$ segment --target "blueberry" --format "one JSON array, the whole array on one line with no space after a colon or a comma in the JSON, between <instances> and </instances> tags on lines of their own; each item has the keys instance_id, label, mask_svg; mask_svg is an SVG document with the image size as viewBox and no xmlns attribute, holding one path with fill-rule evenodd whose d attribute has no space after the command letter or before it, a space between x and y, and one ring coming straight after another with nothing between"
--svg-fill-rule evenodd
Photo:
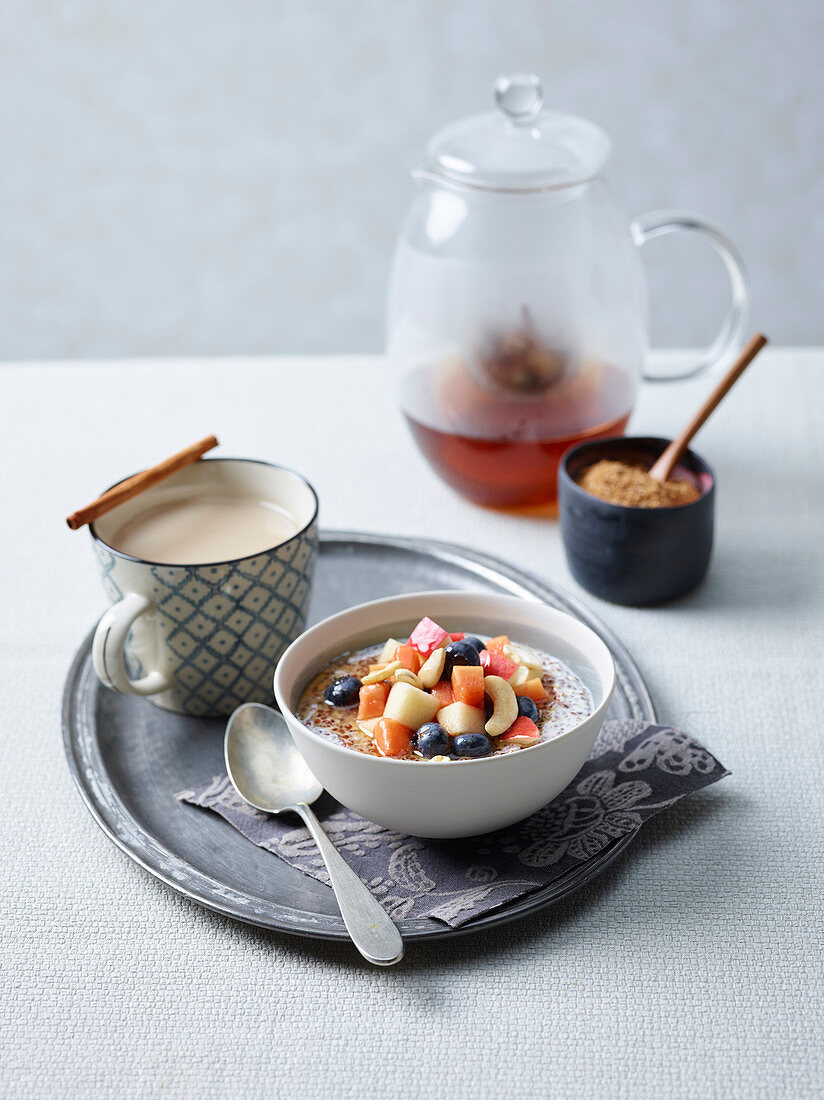
<instances>
[{"instance_id":1,"label":"blueberry","mask_svg":"<svg viewBox=\"0 0 824 1100\"><path fill-rule=\"evenodd\" d=\"M518 712L519 716L526 716L537 724L538 716L538 709L536 703L531 699L525 696L518 696L517 700L518 706Z\"/></svg>"},{"instance_id":2,"label":"blueberry","mask_svg":"<svg viewBox=\"0 0 824 1100\"><path fill-rule=\"evenodd\" d=\"M448 752L450 744L449 736L442 726L436 722L427 722L418 729L416 739L418 751L425 757L431 757L439 755L444 755Z\"/></svg>"},{"instance_id":3,"label":"blueberry","mask_svg":"<svg viewBox=\"0 0 824 1100\"><path fill-rule=\"evenodd\" d=\"M464 642L473 646L479 653L487 648L486 645L479 637L467 635L463 640Z\"/></svg>"},{"instance_id":4,"label":"blueberry","mask_svg":"<svg viewBox=\"0 0 824 1100\"><path fill-rule=\"evenodd\" d=\"M324 698L327 703L339 707L348 707L356 705L359 700L359 693L362 685L360 680L353 676L336 677L325 689Z\"/></svg>"},{"instance_id":5,"label":"blueberry","mask_svg":"<svg viewBox=\"0 0 824 1100\"><path fill-rule=\"evenodd\" d=\"M474 646L463 639L462 641L452 642L445 647L445 660L442 678L446 680L450 678L453 667L457 665L477 666L481 663L478 652Z\"/></svg>"},{"instance_id":6,"label":"blueberry","mask_svg":"<svg viewBox=\"0 0 824 1100\"><path fill-rule=\"evenodd\" d=\"M489 754L493 749L492 740L484 733L466 733L454 737L452 743L452 750L457 757L481 757Z\"/></svg>"}]
</instances>

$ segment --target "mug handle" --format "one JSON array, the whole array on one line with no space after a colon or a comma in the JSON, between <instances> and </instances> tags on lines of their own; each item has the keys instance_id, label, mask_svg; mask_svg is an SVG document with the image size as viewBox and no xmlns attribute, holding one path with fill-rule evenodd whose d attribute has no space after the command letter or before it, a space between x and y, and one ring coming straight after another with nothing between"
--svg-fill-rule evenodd
<instances>
[{"instance_id":1,"label":"mug handle","mask_svg":"<svg viewBox=\"0 0 824 1100\"><path fill-rule=\"evenodd\" d=\"M104 685L119 693L146 696L161 692L173 686L171 678L158 670L152 670L138 680L131 680L126 670L124 648L130 630L136 619L152 607L151 601L139 594L131 593L109 608L101 618L95 631L92 650L93 662L96 674Z\"/></svg>"},{"instance_id":2,"label":"mug handle","mask_svg":"<svg viewBox=\"0 0 824 1100\"><path fill-rule=\"evenodd\" d=\"M741 348L749 311L748 282L740 255L730 240L716 227L694 213L675 210L651 211L635 219L630 226L633 242L640 247L650 239L680 231L694 232L703 235L716 251L723 262L730 280L732 296L730 307L721 329L713 343L701 355L698 362L676 372L652 372L647 368L644 373L645 380L662 381L690 378L724 361Z\"/></svg>"}]
</instances>

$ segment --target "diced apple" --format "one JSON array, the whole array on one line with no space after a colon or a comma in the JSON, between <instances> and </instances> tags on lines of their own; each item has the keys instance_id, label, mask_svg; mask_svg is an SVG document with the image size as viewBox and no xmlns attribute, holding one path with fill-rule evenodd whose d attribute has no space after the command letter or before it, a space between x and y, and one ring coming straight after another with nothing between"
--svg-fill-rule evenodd
<instances>
[{"instance_id":1,"label":"diced apple","mask_svg":"<svg viewBox=\"0 0 824 1100\"><path fill-rule=\"evenodd\" d=\"M382 664L386 664L393 660L395 652L400 645L405 644L394 638L389 638L386 642L378 658L378 662Z\"/></svg>"},{"instance_id":2,"label":"diced apple","mask_svg":"<svg viewBox=\"0 0 824 1100\"><path fill-rule=\"evenodd\" d=\"M497 738L497 744L503 747L509 745L516 745L522 747L527 747L540 741L540 733L535 723L528 716L520 716L504 734Z\"/></svg>"},{"instance_id":3,"label":"diced apple","mask_svg":"<svg viewBox=\"0 0 824 1100\"><path fill-rule=\"evenodd\" d=\"M449 637L449 633L428 617L424 617L415 628L409 638L409 644L414 646L426 659L433 651L441 646Z\"/></svg>"},{"instance_id":4,"label":"diced apple","mask_svg":"<svg viewBox=\"0 0 824 1100\"><path fill-rule=\"evenodd\" d=\"M489 663L487 674L498 676L506 680L515 672L517 665L497 650L492 650L489 656Z\"/></svg>"},{"instance_id":5,"label":"diced apple","mask_svg":"<svg viewBox=\"0 0 824 1100\"><path fill-rule=\"evenodd\" d=\"M392 687L384 709L384 716L409 728L415 730L425 723L432 720L438 712L439 706L438 700L425 691L406 683L396 682Z\"/></svg>"},{"instance_id":6,"label":"diced apple","mask_svg":"<svg viewBox=\"0 0 824 1100\"><path fill-rule=\"evenodd\" d=\"M378 717L367 719L358 719L356 723L362 733L371 739L374 735L375 728L380 718Z\"/></svg>"},{"instance_id":7,"label":"diced apple","mask_svg":"<svg viewBox=\"0 0 824 1100\"><path fill-rule=\"evenodd\" d=\"M485 713L483 709L472 707L459 701L445 707L438 712L438 723L452 736L467 733L482 733L484 729Z\"/></svg>"},{"instance_id":8,"label":"diced apple","mask_svg":"<svg viewBox=\"0 0 824 1100\"><path fill-rule=\"evenodd\" d=\"M484 684L484 670L479 666L453 666L451 681L453 694L456 702L466 703L469 707L483 709L485 689Z\"/></svg>"}]
</instances>

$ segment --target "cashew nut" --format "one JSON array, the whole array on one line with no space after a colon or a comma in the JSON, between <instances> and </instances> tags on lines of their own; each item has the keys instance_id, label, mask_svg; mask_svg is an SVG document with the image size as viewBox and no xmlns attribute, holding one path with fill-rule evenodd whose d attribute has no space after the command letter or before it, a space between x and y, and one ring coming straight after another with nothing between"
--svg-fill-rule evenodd
<instances>
[{"instance_id":1,"label":"cashew nut","mask_svg":"<svg viewBox=\"0 0 824 1100\"><path fill-rule=\"evenodd\" d=\"M530 669L523 665L519 665L510 677L508 682L513 688L526 682L530 677Z\"/></svg>"},{"instance_id":2,"label":"cashew nut","mask_svg":"<svg viewBox=\"0 0 824 1100\"><path fill-rule=\"evenodd\" d=\"M539 676L543 675L543 668L540 655L533 649L528 646L522 645L514 645L510 644L504 647L504 654L512 660L519 664L526 666L530 670L535 670L535 674Z\"/></svg>"},{"instance_id":3,"label":"cashew nut","mask_svg":"<svg viewBox=\"0 0 824 1100\"><path fill-rule=\"evenodd\" d=\"M418 677L422 685L426 688L432 688L440 679L443 672L445 661L445 652L442 647L433 651L421 667L418 673Z\"/></svg>"},{"instance_id":4,"label":"cashew nut","mask_svg":"<svg viewBox=\"0 0 824 1100\"><path fill-rule=\"evenodd\" d=\"M366 676L361 681L363 685L369 685L381 682L390 679L396 671L402 667L401 661L393 661L386 665L385 667Z\"/></svg>"},{"instance_id":5,"label":"cashew nut","mask_svg":"<svg viewBox=\"0 0 824 1100\"><path fill-rule=\"evenodd\" d=\"M501 677L493 675L485 677L484 682L485 692L493 702L493 714L486 723L484 728L489 736L496 737L504 733L516 720L518 716L518 707L517 698L513 689L507 681Z\"/></svg>"},{"instance_id":6,"label":"cashew nut","mask_svg":"<svg viewBox=\"0 0 824 1100\"><path fill-rule=\"evenodd\" d=\"M425 686L417 675L408 669L402 667L395 670L393 674L393 678L395 682L400 682L409 684L414 687L421 689Z\"/></svg>"}]
</instances>

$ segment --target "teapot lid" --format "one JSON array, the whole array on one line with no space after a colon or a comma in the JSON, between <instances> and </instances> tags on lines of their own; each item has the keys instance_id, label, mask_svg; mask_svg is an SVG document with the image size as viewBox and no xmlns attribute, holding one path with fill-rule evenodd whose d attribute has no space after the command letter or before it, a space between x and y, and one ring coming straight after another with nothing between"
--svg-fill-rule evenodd
<instances>
[{"instance_id":1,"label":"teapot lid","mask_svg":"<svg viewBox=\"0 0 824 1100\"><path fill-rule=\"evenodd\" d=\"M500 76L494 87L497 110L467 117L449 125L437 132L430 143L428 153L432 168L444 177L467 186L500 191L537 191L563 187L587 181L598 175L610 152L611 144L603 130L587 120L571 115L543 110L543 91L538 76L517 73Z\"/></svg>"}]
</instances>

